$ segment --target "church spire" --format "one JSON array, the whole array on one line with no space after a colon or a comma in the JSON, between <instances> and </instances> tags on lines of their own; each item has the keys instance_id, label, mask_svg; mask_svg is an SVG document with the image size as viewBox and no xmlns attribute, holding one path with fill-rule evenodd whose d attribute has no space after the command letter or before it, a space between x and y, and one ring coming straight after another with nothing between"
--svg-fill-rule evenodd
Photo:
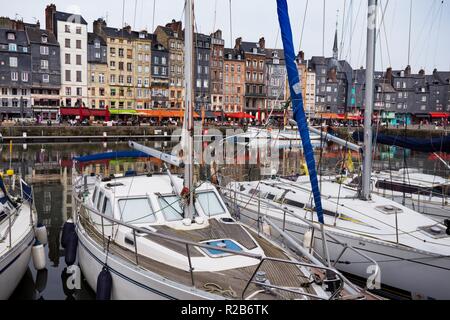
<instances>
[{"instance_id":1,"label":"church spire","mask_svg":"<svg viewBox=\"0 0 450 320\"><path fill-rule=\"evenodd\" d=\"M338 60L338 55L339 51L338 46L338 21L339 9L337 12L336 28L334 40L333 51L333 58L336 60Z\"/></svg>"}]
</instances>

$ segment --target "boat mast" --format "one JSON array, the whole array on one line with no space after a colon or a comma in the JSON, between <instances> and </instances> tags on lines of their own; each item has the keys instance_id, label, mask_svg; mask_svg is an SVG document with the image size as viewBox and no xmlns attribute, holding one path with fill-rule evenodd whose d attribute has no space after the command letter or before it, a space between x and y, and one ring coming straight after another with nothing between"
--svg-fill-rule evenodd
<instances>
[{"instance_id":1,"label":"boat mast","mask_svg":"<svg viewBox=\"0 0 450 320\"><path fill-rule=\"evenodd\" d=\"M374 98L374 74L375 60L376 38L377 8L378 0L368 0L368 9L367 32L366 72L365 105L364 132L364 156L362 184L362 189L361 198L366 201L370 200L371 186L372 155L373 143L372 121Z\"/></svg>"},{"instance_id":2,"label":"boat mast","mask_svg":"<svg viewBox=\"0 0 450 320\"><path fill-rule=\"evenodd\" d=\"M193 181L194 175L194 150L193 146L194 142L193 103L193 92L192 88L193 80L193 42L194 20L193 11L194 5L193 0L186 0L185 15L185 59L184 64L185 86L185 104L184 127L183 134L185 137L184 153L185 159L184 190L189 193L185 195L187 198L187 203L184 209L185 218L193 218L194 214L194 185Z\"/></svg>"}]
</instances>

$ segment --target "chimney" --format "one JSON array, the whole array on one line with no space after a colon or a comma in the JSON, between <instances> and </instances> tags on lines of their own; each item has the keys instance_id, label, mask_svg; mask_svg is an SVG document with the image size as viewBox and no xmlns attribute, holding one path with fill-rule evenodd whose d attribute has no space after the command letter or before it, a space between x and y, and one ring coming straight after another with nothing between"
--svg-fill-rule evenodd
<instances>
[{"instance_id":1,"label":"chimney","mask_svg":"<svg viewBox=\"0 0 450 320\"><path fill-rule=\"evenodd\" d=\"M173 19L172 22L167 24L166 27L170 28L173 32L181 33L182 29L182 23L181 21L177 21Z\"/></svg>"},{"instance_id":2,"label":"chimney","mask_svg":"<svg viewBox=\"0 0 450 320\"><path fill-rule=\"evenodd\" d=\"M421 76L425 76L425 71L426 70L422 69L419 71L419 75Z\"/></svg>"},{"instance_id":3,"label":"chimney","mask_svg":"<svg viewBox=\"0 0 450 320\"><path fill-rule=\"evenodd\" d=\"M385 79L387 83L391 83L392 85L392 81L393 75L392 68L390 67L388 68L387 68L386 72Z\"/></svg>"},{"instance_id":4,"label":"chimney","mask_svg":"<svg viewBox=\"0 0 450 320\"><path fill-rule=\"evenodd\" d=\"M405 75L407 76L411 75L411 67L412 66L408 65L405 70Z\"/></svg>"},{"instance_id":5,"label":"chimney","mask_svg":"<svg viewBox=\"0 0 450 320\"><path fill-rule=\"evenodd\" d=\"M305 56L303 51L300 51L298 57L299 55L300 62L306 61L305 60Z\"/></svg>"},{"instance_id":6,"label":"chimney","mask_svg":"<svg viewBox=\"0 0 450 320\"><path fill-rule=\"evenodd\" d=\"M131 27L132 26L128 25L124 27L124 30L128 32L128 34L131 34Z\"/></svg>"},{"instance_id":7,"label":"chimney","mask_svg":"<svg viewBox=\"0 0 450 320\"><path fill-rule=\"evenodd\" d=\"M41 21L37 20L36 25L36 29L40 29L40 22Z\"/></svg>"},{"instance_id":8,"label":"chimney","mask_svg":"<svg viewBox=\"0 0 450 320\"><path fill-rule=\"evenodd\" d=\"M260 49L265 49L265 38L263 37L261 37L259 41L259 45Z\"/></svg>"},{"instance_id":9,"label":"chimney","mask_svg":"<svg viewBox=\"0 0 450 320\"><path fill-rule=\"evenodd\" d=\"M46 30L50 32L54 33L54 28L53 17L56 11L56 5L52 4L50 5L48 5L45 10L46 26Z\"/></svg>"},{"instance_id":10,"label":"chimney","mask_svg":"<svg viewBox=\"0 0 450 320\"><path fill-rule=\"evenodd\" d=\"M235 49L240 50L242 41L242 37L240 37L236 39L235 42Z\"/></svg>"},{"instance_id":11,"label":"chimney","mask_svg":"<svg viewBox=\"0 0 450 320\"><path fill-rule=\"evenodd\" d=\"M103 29L106 28L107 25L105 21L101 17L93 22L93 33L97 35L103 35Z\"/></svg>"},{"instance_id":12,"label":"chimney","mask_svg":"<svg viewBox=\"0 0 450 320\"><path fill-rule=\"evenodd\" d=\"M328 73L328 75L329 81L333 82L337 82L337 75L336 68L332 68Z\"/></svg>"},{"instance_id":13,"label":"chimney","mask_svg":"<svg viewBox=\"0 0 450 320\"><path fill-rule=\"evenodd\" d=\"M438 71L436 68L433 70L433 75L435 75Z\"/></svg>"}]
</instances>

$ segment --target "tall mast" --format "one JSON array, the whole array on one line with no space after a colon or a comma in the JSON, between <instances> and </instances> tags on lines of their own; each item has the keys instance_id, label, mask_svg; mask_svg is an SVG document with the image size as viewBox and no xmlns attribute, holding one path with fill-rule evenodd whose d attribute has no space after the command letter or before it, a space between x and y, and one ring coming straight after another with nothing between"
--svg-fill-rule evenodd
<instances>
[{"instance_id":1,"label":"tall mast","mask_svg":"<svg viewBox=\"0 0 450 320\"><path fill-rule=\"evenodd\" d=\"M193 143L194 134L193 111L193 92L192 88L193 80L193 42L194 20L193 9L194 7L193 0L186 0L185 17L185 59L184 63L185 85L185 109L184 126L185 144L184 148L185 164L184 189L189 191L188 200L188 204L184 207L185 218L193 218L194 214L194 185L193 181L194 171L194 150Z\"/></svg>"},{"instance_id":2,"label":"tall mast","mask_svg":"<svg viewBox=\"0 0 450 320\"><path fill-rule=\"evenodd\" d=\"M374 74L375 60L376 38L377 8L377 4L378 0L368 0L367 40L366 82L365 95L365 108L364 131L364 143L365 147L364 152L363 175L362 184L362 191L361 198L365 200L370 200L371 184L372 156L373 143L372 120L374 97Z\"/></svg>"}]
</instances>

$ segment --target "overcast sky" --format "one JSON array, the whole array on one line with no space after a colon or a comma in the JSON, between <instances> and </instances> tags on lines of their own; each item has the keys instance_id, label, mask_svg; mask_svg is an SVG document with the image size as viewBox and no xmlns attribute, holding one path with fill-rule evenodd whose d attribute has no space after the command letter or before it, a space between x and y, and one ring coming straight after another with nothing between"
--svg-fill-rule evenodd
<instances>
[{"instance_id":1,"label":"overcast sky","mask_svg":"<svg viewBox=\"0 0 450 320\"><path fill-rule=\"evenodd\" d=\"M413 72L417 72L421 67L430 73L435 67L441 70L450 70L450 0L412 0L413 6L411 61ZM329 57L332 53L333 38L336 28L336 21L338 16L339 44L341 48L341 57L350 61L355 68L365 65L366 28L367 0L325 0L326 17L325 32L325 54ZM153 0L53 0L59 11L80 12L88 22L91 30L93 20L99 17L107 18L109 26L118 27L122 25L123 1L125 1L125 10L124 21L137 29L153 30ZM409 14L410 0L380 0L382 13L385 6L384 26L379 34L377 56L377 69L386 69L389 65L396 69L404 68L407 64L408 54ZM241 36L246 41L256 41L264 35L267 47L281 47L275 0L232 0L232 15L233 45L235 38ZM323 0L310 0L305 21L304 21L307 0L288 0L292 25L297 50L299 48L303 22L305 26L300 48L305 51L307 58L322 54ZM197 31L210 34L215 28L223 29L226 46L230 46L230 29L229 0L195 0ZM44 25L44 10L48 2L40 0L0 0L1 15L22 18L28 22L34 22L36 18ZM173 19L182 19L184 0L156 0L156 8L154 25L165 24ZM349 13L352 9L353 19ZM344 6L346 17L344 21Z\"/></svg>"}]
</instances>

